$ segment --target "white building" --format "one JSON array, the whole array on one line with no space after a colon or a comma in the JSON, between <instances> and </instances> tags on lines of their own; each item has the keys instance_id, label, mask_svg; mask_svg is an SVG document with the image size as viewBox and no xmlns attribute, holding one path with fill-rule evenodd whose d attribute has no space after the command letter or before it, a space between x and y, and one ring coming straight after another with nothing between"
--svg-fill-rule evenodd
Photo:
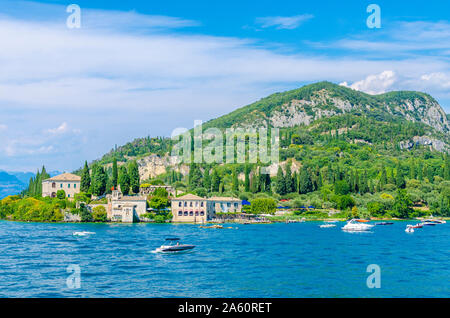
<instances>
[{"instance_id":1,"label":"white building","mask_svg":"<svg viewBox=\"0 0 450 318\"><path fill-rule=\"evenodd\" d=\"M121 192L117 190L114 190L111 196L108 196L108 200L107 217L111 222L118 222L129 223L138 222L143 214L147 213L147 204L146 197L140 196L123 196Z\"/></svg>"},{"instance_id":2,"label":"white building","mask_svg":"<svg viewBox=\"0 0 450 318\"><path fill-rule=\"evenodd\" d=\"M76 194L80 192L81 177L70 173L66 173L47 179L42 182L42 197L56 197L57 191L60 190L64 190L67 198L73 198Z\"/></svg>"}]
</instances>

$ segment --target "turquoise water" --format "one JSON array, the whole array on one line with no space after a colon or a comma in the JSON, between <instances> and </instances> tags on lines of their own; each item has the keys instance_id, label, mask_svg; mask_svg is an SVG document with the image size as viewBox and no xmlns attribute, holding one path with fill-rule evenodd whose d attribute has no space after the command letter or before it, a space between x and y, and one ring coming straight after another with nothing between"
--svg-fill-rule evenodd
<instances>
[{"instance_id":1,"label":"turquoise water","mask_svg":"<svg viewBox=\"0 0 450 318\"><path fill-rule=\"evenodd\" d=\"M7 297L450 297L450 224L438 225L417 230L412 234L404 233L406 222L397 222L390 226L378 226L370 233L345 233L340 230L341 222L336 228L320 229L317 222L291 224L233 225L234 229L200 229L197 225L151 224L47 224L11 222L1 221L0 226L0 297ZM170 235L182 237L184 242L198 245L192 253L168 255L151 252L161 245L163 238ZM369 275L366 271L368 264L378 264L381 270L381 289L369 289L365 282ZM79 289L69 289L66 284L67 266L72 264L79 265L81 270L81 285ZM71 234L75 231L89 231L97 234L84 237L76 237Z\"/></svg>"}]
</instances>

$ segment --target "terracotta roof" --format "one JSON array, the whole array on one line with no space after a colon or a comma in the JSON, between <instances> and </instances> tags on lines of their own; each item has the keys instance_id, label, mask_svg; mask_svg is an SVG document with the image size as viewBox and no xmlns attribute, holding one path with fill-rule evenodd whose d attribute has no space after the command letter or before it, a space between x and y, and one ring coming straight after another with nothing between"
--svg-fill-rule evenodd
<instances>
[{"instance_id":1,"label":"terracotta roof","mask_svg":"<svg viewBox=\"0 0 450 318\"><path fill-rule=\"evenodd\" d=\"M212 201L234 201L238 202L236 201L241 201L240 199L231 197L212 197L207 200Z\"/></svg>"},{"instance_id":2,"label":"terracotta roof","mask_svg":"<svg viewBox=\"0 0 450 318\"><path fill-rule=\"evenodd\" d=\"M81 181L81 177L70 173L63 173L65 174L58 175L48 179L47 179L43 181Z\"/></svg>"},{"instance_id":3,"label":"terracotta roof","mask_svg":"<svg viewBox=\"0 0 450 318\"><path fill-rule=\"evenodd\" d=\"M191 194L187 194L186 195L176 198L171 199L173 200L205 200L207 199Z\"/></svg>"},{"instance_id":4,"label":"terracotta roof","mask_svg":"<svg viewBox=\"0 0 450 318\"><path fill-rule=\"evenodd\" d=\"M146 197L142 196L124 196L120 198L119 201L146 201Z\"/></svg>"}]
</instances>

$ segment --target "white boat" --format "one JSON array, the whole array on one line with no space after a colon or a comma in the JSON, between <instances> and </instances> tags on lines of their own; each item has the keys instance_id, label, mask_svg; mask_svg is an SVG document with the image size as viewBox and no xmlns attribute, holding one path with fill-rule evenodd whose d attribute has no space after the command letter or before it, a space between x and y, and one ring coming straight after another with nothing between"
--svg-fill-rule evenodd
<instances>
[{"instance_id":1,"label":"white boat","mask_svg":"<svg viewBox=\"0 0 450 318\"><path fill-rule=\"evenodd\" d=\"M323 224L318 227L323 228L332 228L337 226L334 224Z\"/></svg>"},{"instance_id":2,"label":"white boat","mask_svg":"<svg viewBox=\"0 0 450 318\"><path fill-rule=\"evenodd\" d=\"M412 226L408 225L405 230L405 232L410 233L414 233L414 228Z\"/></svg>"},{"instance_id":3,"label":"white boat","mask_svg":"<svg viewBox=\"0 0 450 318\"><path fill-rule=\"evenodd\" d=\"M179 243L180 239L178 238L166 238L166 241L169 242L167 245L163 245L159 248L156 249L156 252L163 253L168 253L181 252L191 250L196 247L194 245L182 244Z\"/></svg>"},{"instance_id":4,"label":"white boat","mask_svg":"<svg viewBox=\"0 0 450 318\"><path fill-rule=\"evenodd\" d=\"M72 233L74 234L72 235L77 236L85 236L93 234L95 234L95 232L81 231L77 231Z\"/></svg>"},{"instance_id":5,"label":"white boat","mask_svg":"<svg viewBox=\"0 0 450 318\"><path fill-rule=\"evenodd\" d=\"M343 228L342 226L342 230L347 231L357 231L355 232L364 231L369 231L375 225L364 223L366 222L360 222L356 219L353 219L347 222L347 223Z\"/></svg>"}]
</instances>

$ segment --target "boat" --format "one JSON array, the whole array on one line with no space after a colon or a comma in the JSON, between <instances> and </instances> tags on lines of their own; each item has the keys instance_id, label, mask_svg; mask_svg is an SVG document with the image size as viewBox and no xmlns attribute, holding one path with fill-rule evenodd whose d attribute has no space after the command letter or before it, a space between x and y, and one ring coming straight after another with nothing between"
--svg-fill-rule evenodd
<instances>
[{"instance_id":1,"label":"boat","mask_svg":"<svg viewBox=\"0 0 450 318\"><path fill-rule=\"evenodd\" d=\"M407 227L416 228L421 228L424 226L420 223L413 225L407 225Z\"/></svg>"},{"instance_id":2,"label":"boat","mask_svg":"<svg viewBox=\"0 0 450 318\"><path fill-rule=\"evenodd\" d=\"M200 226L200 228L211 228L217 229L221 229L225 228L221 225L213 225L209 226Z\"/></svg>"},{"instance_id":3,"label":"boat","mask_svg":"<svg viewBox=\"0 0 450 318\"><path fill-rule=\"evenodd\" d=\"M431 225L442 224L446 224L446 221L445 220L431 219L426 219L428 220L424 220L423 223L428 223L425 225Z\"/></svg>"},{"instance_id":4,"label":"boat","mask_svg":"<svg viewBox=\"0 0 450 318\"><path fill-rule=\"evenodd\" d=\"M155 251L158 251L156 252L167 253L179 252L191 250L196 247L194 246L196 245L180 244L180 238L174 238L176 237L172 238L166 238L167 245L163 245Z\"/></svg>"},{"instance_id":5,"label":"boat","mask_svg":"<svg viewBox=\"0 0 450 318\"><path fill-rule=\"evenodd\" d=\"M354 231L358 232L363 231L367 231L371 229L371 228L375 226L371 224L367 224L364 222L362 223L360 222L356 219L352 219L347 222L347 223L343 228L342 226L342 230L347 231Z\"/></svg>"},{"instance_id":6,"label":"boat","mask_svg":"<svg viewBox=\"0 0 450 318\"><path fill-rule=\"evenodd\" d=\"M405 230L405 232L410 233L414 233L414 228L411 226L407 226Z\"/></svg>"},{"instance_id":7,"label":"boat","mask_svg":"<svg viewBox=\"0 0 450 318\"><path fill-rule=\"evenodd\" d=\"M429 220L426 220L421 223L420 224L424 226L434 226L438 223L435 223Z\"/></svg>"},{"instance_id":8,"label":"boat","mask_svg":"<svg viewBox=\"0 0 450 318\"><path fill-rule=\"evenodd\" d=\"M332 228L337 226L334 224L323 224L318 227L323 228Z\"/></svg>"},{"instance_id":9,"label":"boat","mask_svg":"<svg viewBox=\"0 0 450 318\"><path fill-rule=\"evenodd\" d=\"M391 222L380 222L378 223L374 224L376 225L392 225L395 223Z\"/></svg>"}]
</instances>

